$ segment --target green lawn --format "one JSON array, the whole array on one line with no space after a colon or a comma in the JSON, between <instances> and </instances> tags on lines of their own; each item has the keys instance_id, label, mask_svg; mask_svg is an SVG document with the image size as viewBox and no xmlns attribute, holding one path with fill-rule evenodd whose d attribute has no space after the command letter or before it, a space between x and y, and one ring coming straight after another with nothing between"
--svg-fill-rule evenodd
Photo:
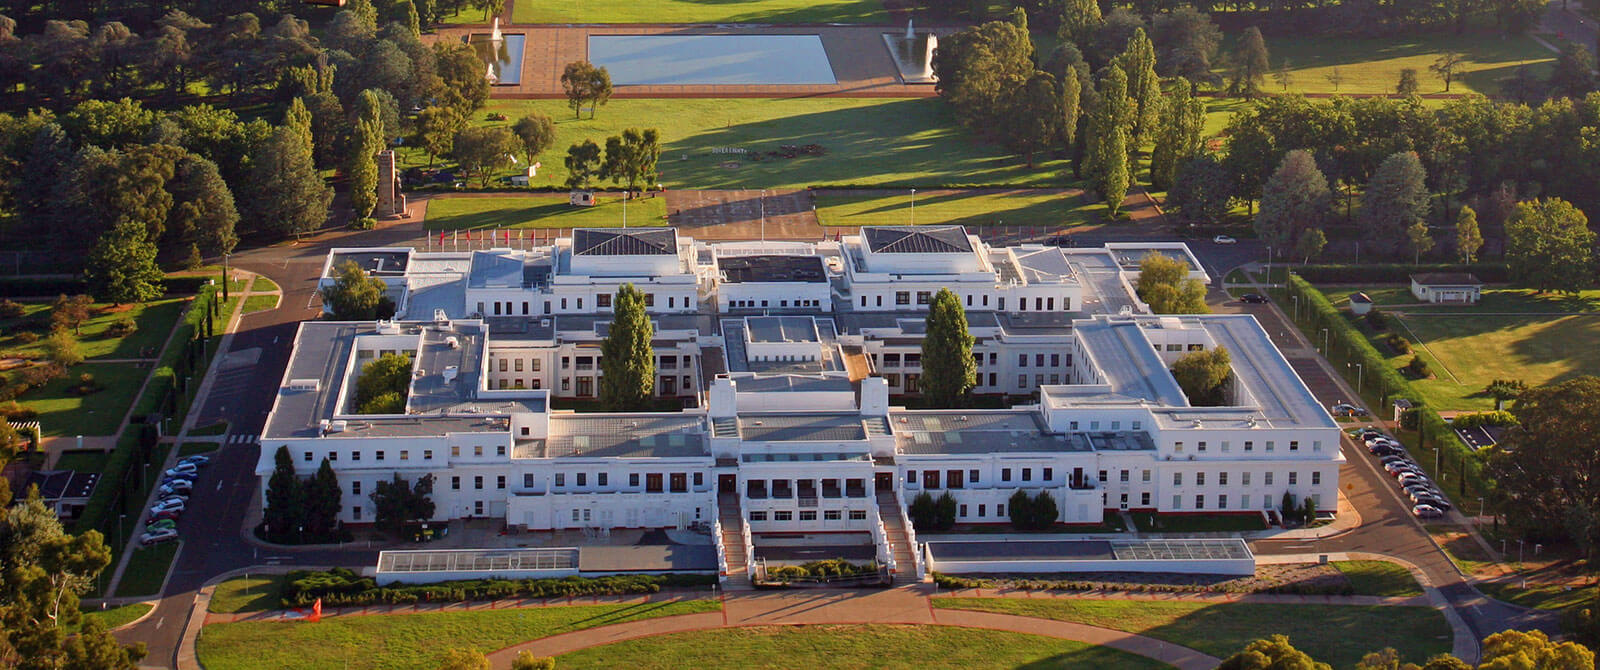
<instances>
[{"instance_id":1,"label":"green lawn","mask_svg":"<svg viewBox=\"0 0 1600 670\"><path fill-rule=\"evenodd\" d=\"M111 452L88 450L82 451L66 451L61 453L55 466L56 469L71 470L82 472L102 472Z\"/></svg>"},{"instance_id":2,"label":"green lawn","mask_svg":"<svg viewBox=\"0 0 1600 670\"><path fill-rule=\"evenodd\" d=\"M209 436L222 435L226 434L230 425L228 421L221 421L209 425L192 428L189 432L189 436Z\"/></svg>"},{"instance_id":3,"label":"green lawn","mask_svg":"<svg viewBox=\"0 0 1600 670\"><path fill-rule=\"evenodd\" d=\"M544 228L619 227L623 224L623 208L620 194L599 193L594 207L580 207L569 204L566 196L537 195L496 197L452 197L436 198L429 201L425 223L425 230L438 231L495 228ZM665 226L665 197L647 197L627 202L627 225L632 226ZM451 244L447 235L445 245Z\"/></svg>"},{"instance_id":4,"label":"green lawn","mask_svg":"<svg viewBox=\"0 0 1600 670\"><path fill-rule=\"evenodd\" d=\"M1105 210L1104 203L1086 204L1078 196L1059 191L1026 190L994 192L937 191L917 194L914 208L909 190L888 194L877 192L865 195L834 193L815 196L816 212L819 222L825 226L933 224L1044 226L1067 226L1105 222L1101 215Z\"/></svg>"},{"instance_id":5,"label":"green lawn","mask_svg":"<svg viewBox=\"0 0 1600 670\"><path fill-rule=\"evenodd\" d=\"M1336 561L1331 564L1344 575L1359 595L1406 597L1423 595L1423 591L1420 585L1406 568L1398 564L1386 561L1362 560Z\"/></svg>"},{"instance_id":6,"label":"green lawn","mask_svg":"<svg viewBox=\"0 0 1600 670\"><path fill-rule=\"evenodd\" d=\"M1473 584L1479 591L1492 598L1524 607L1552 610L1562 609L1593 601L1597 586L1591 586L1576 588L1553 584L1531 584L1524 590L1514 578L1508 581L1481 581Z\"/></svg>"},{"instance_id":7,"label":"green lawn","mask_svg":"<svg viewBox=\"0 0 1600 670\"><path fill-rule=\"evenodd\" d=\"M800 658L805 668L920 669L934 667L959 668L1106 668L1129 669L1170 667L1153 660L1093 644L1040 636L957 627L902 625L820 625L755 627L678 633L626 641L565 654L556 660L559 668L662 668L733 669L795 667Z\"/></svg>"},{"instance_id":8,"label":"green lawn","mask_svg":"<svg viewBox=\"0 0 1600 670\"><path fill-rule=\"evenodd\" d=\"M1407 312L1432 313L1499 314L1539 314L1543 315L1588 312L1600 312L1600 290L1586 290L1571 294L1548 293L1540 294L1530 289L1514 288L1490 288L1484 290L1479 304L1475 306L1420 304L1407 287L1390 285L1375 288L1355 287L1328 288L1323 291L1336 306L1346 307L1350 293L1365 292L1381 310L1390 305Z\"/></svg>"},{"instance_id":9,"label":"green lawn","mask_svg":"<svg viewBox=\"0 0 1600 670\"><path fill-rule=\"evenodd\" d=\"M251 285L250 290L257 292L272 292L281 290L279 286L272 280L263 276L258 276Z\"/></svg>"},{"instance_id":10,"label":"green lawn","mask_svg":"<svg viewBox=\"0 0 1600 670\"><path fill-rule=\"evenodd\" d=\"M1253 641L1273 634L1286 634L1297 648L1337 668L1351 668L1367 653L1389 646L1399 651L1404 660L1420 663L1434 654L1450 652L1452 637L1448 623L1438 611L1424 607L1355 606L1343 605L1213 604L1178 601L1037 599L934 598L935 607L996 612L1081 623L1141 634L1185 646L1224 659Z\"/></svg>"},{"instance_id":11,"label":"green lawn","mask_svg":"<svg viewBox=\"0 0 1600 670\"><path fill-rule=\"evenodd\" d=\"M253 295L248 297L245 301L243 309L246 314L255 312L271 310L276 308L280 299L280 295Z\"/></svg>"},{"instance_id":12,"label":"green lawn","mask_svg":"<svg viewBox=\"0 0 1600 670\"><path fill-rule=\"evenodd\" d=\"M173 541L137 549L131 557L115 593L119 597L157 595L160 591L180 543Z\"/></svg>"},{"instance_id":13,"label":"green lawn","mask_svg":"<svg viewBox=\"0 0 1600 670\"><path fill-rule=\"evenodd\" d=\"M1500 80L1511 76L1520 65L1531 65L1540 78L1545 77L1556 56L1527 36L1504 38L1498 34L1471 32L1460 34L1440 32L1427 35L1362 39L1343 37L1268 38L1267 43L1274 72L1288 60L1292 80L1287 88L1292 92L1360 94L1393 93L1402 68L1416 69L1421 94L1444 93L1444 81L1429 70L1443 52L1458 52L1466 55L1468 61L1459 67L1449 93L1469 93L1498 94ZM1269 75L1263 87L1265 91L1276 93L1284 90L1277 80ZM1343 80L1337 89L1328 79L1336 67Z\"/></svg>"},{"instance_id":14,"label":"green lawn","mask_svg":"<svg viewBox=\"0 0 1600 670\"><path fill-rule=\"evenodd\" d=\"M692 0L662 0L646 3L629 0L556 0L537 2L523 0L514 4L512 22L517 23L840 23L886 23L889 17L881 3L876 0L740 0L732 2L707 2ZM464 13L465 22L481 22L482 12Z\"/></svg>"},{"instance_id":15,"label":"green lawn","mask_svg":"<svg viewBox=\"0 0 1600 670\"><path fill-rule=\"evenodd\" d=\"M659 168L662 183L671 188L780 188L824 184L892 185L997 184L1013 186L1062 187L1064 160L1040 160L1032 170L1019 159L961 129L947 103L938 99L874 99L806 98L802 99L619 99L599 108L596 119L576 119L562 100L491 100L476 122L482 125L507 125L534 110L555 120L556 136L551 148L535 159L543 165L532 185L560 187L568 177L563 161L569 146L586 138L603 145L605 138L630 127L658 129L664 146ZM802 145L821 144L826 155L756 161L737 154L711 152L715 148L742 148L752 151L772 151L783 145ZM405 165L427 165L429 158L414 146L400 150ZM490 122L485 118L494 111L508 116L508 122Z\"/></svg>"},{"instance_id":16,"label":"green lawn","mask_svg":"<svg viewBox=\"0 0 1600 670\"><path fill-rule=\"evenodd\" d=\"M218 613L230 613L276 609L280 606L280 594L285 575L277 574L234 578L220 583L216 586L207 611Z\"/></svg>"},{"instance_id":17,"label":"green lawn","mask_svg":"<svg viewBox=\"0 0 1600 670\"><path fill-rule=\"evenodd\" d=\"M44 436L84 435L88 436L109 435L114 433L149 371L137 364L125 363L84 363L68 369L66 376L18 398L18 402L39 412L39 419ZM99 391L82 397L69 394L68 388L78 385L80 374L94 374L95 382L104 388Z\"/></svg>"},{"instance_id":18,"label":"green lawn","mask_svg":"<svg viewBox=\"0 0 1600 670\"><path fill-rule=\"evenodd\" d=\"M216 442L186 442L180 447L179 456L181 457L212 452L219 448L220 444Z\"/></svg>"},{"instance_id":19,"label":"green lawn","mask_svg":"<svg viewBox=\"0 0 1600 670\"><path fill-rule=\"evenodd\" d=\"M133 603L103 610L93 609L85 609L82 614L86 619L91 618L98 619L109 629L114 629L132 622L140 618L154 608L149 603Z\"/></svg>"},{"instance_id":20,"label":"green lawn","mask_svg":"<svg viewBox=\"0 0 1600 670\"><path fill-rule=\"evenodd\" d=\"M287 622L248 622L215 624L204 627L196 647L201 664L210 670L273 668L280 670L338 668L382 670L429 669L437 667L444 652L451 647L472 647L487 653L516 643L564 632L653 617L719 610L719 602L699 600L683 602L629 605L573 606L417 614L336 617L314 624Z\"/></svg>"},{"instance_id":21,"label":"green lawn","mask_svg":"<svg viewBox=\"0 0 1600 670\"><path fill-rule=\"evenodd\" d=\"M137 358L143 355L153 357L169 334L185 303L185 299L171 298L112 309L109 304L97 303L91 308L91 319L80 326L78 337L81 352L87 358ZM45 338L50 332L50 305L46 303L23 303L25 314L22 318L0 321L0 351L28 356L44 356ZM110 326L125 316L133 317L138 327L135 333L120 338L107 333ZM21 343L16 337L23 332L33 332L40 340L30 344Z\"/></svg>"}]
</instances>

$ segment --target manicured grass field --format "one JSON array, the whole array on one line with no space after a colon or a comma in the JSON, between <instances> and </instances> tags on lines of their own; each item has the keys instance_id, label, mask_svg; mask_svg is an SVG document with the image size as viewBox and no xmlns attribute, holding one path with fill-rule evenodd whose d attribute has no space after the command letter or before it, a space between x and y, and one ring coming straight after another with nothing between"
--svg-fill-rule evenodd
<instances>
[{"instance_id":1,"label":"manicured grass field","mask_svg":"<svg viewBox=\"0 0 1600 670\"><path fill-rule=\"evenodd\" d=\"M54 466L56 469L73 470L83 472L102 472L110 452L87 450L82 451L67 451L62 453Z\"/></svg>"},{"instance_id":2,"label":"manicured grass field","mask_svg":"<svg viewBox=\"0 0 1600 670\"><path fill-rule=\"evenodd\" d=\"M116 591L117 597L157 595L159 592L180 544L174 540L149 547L142 547L135 551L131 557Z\"/></svg>"},{"instance_id":3,"label":"manicured grass field","mask_svg":"<svg viewBox=\"0 0 1600 670\"><path fill-rule=\"evenodd\" d=\"M989 184L1055 188L1062 187L1064 160L1041 160L1030 170L1022 159L961 129L947 103L937 99L866 99L814 98L806 99L618 99L598 109L596 119L577 119L561 100L492 100L477 118L480 125L507 125L534 110L554 119L557 134L553 146L535 159L542 164L533 186L561 186L568 176L563 162L570 145L588 138L603 146L605 139L631 127L659 129L664 149L658 166L662 183L671 188L783 188L822 184L892 185ZM815 143L826 149L826 155L753 161L740 154L711 152L717 148L737 148L765 152L787 145L801 146ZM406 165L426 165L429 159L416 148L405 148L401 150ZM486 121L488 113L505 113L509 121Z\"/></svg>"},{"instance_id":4,"label":"manicured grass field","mask_svg":"<svg viewBox=\"0 0 1600 670\"><path fill-rule=\"evenodd\" d=\"M1313 37L1289 39L1266 39L1274 72L1287 60L1290 64L1289 92L1360 94L1393 93L1403 68L1416 69L1421 94L1444 93L1444 81L1428 69L1442 54L1453 51L1465 54L1468 60L1459 67L1449 93L1480 93L1491 95L1499 93L1500 80L1512 75L1517 67L1527 64L1541 78L1545 77L1556 55L1526 36L1503 38L1498 34L1471 32L1460 34L1441 32L1429 35L1362 39L1343 37ZM1274 93L1283 92L1283 87L1269 75L1262 89ZM1337 90L1328 79L1336 67L1342 80Z\"/></svg>"},{"instance_id":5,"label":"manicured grass field","mask_svg":"<svg viewBox=\"0 0 1600 670\"><path fill-rule=\"evenodd\" d=\"M68 369L67 375L20 397L18 402L39 412L39 419L44 436L87 435L113 435L149 370L137 364L125 363L84 363ZM96 383L104 387L100 391L81 397L68 394L68 388L78 384L80 375L86 373L94 375Z\"/></svg>"},{"instance_id":6,"label":"manicured grass field","mask_svg":"<svg viewBox=\"0 0 1600 670\"><path fill-rule=\"evenodd\" d=\"M1514 581L1481 581L1474 584L1476 588L1489 597L1524 607L1552 610L1563 609L1583 603L1591 602L1595 596L1597 587L1592 586L1573 588L1556 584L1530 584L1527 589L1522 588Z\"/></svg>"},{"instance_id":7,"label":"manicured grass field","mask_svg":"<svg viewBox=\"0 0 1600 670\"><path fill-rule=\"evenodd\" d=\"M935 607L987 611L1082 623L1140 634L1186 646L1224 659L1253 641L1273 634L1286 634L1297 648L1337 668L1351 668L1367 653L1391 646L1400 652L1402 659L1420 663L1431 655L1451 651L1451 631L1442 614L1427 607L1350 606L1346 605L1213 604L1175 601L1043 599L934 598Z\"/></svg>"},{"instance_id":8,"label":"manicured grass field","mask_svg":"<svg viewBox=\"0 0 1600 670\"><path fill-rule=\"evenodd\" d=\"M620 227L623 223L623 207L620 194L596 193L597 204L588 208L570 205L565 194L555 196L548 194L495 197L442 197L429 200L424 229L432 231L471 230L490 228L537 228ZM627 226L665 226L665 198L658 196L634 199L626 204ZM447 235L444 243L448 246L451 238Z\"/></svg>"},{"instance_id":9,"label":"manicured grass field","mask_svg":"<svg viewBox=\"0 0 1600 670\"><path fill-rule=\"evenodd\" d=\"M695 668L704 670L797 667L796 661L804 658L804 668L919 669L935 667L956 668L1104 668L1131 669L1168 667L1162 663L1109 648L1034 635L956 627L900 625L821 625L741 628L680 633L644 638L591 648L560 656L556 662L559 668Z\"/></svg>"},{"instance_id":10,"label":"manicured grass field","mask_svg":"<svg viewBox=\"0 0 1600 670\"><path fill-rule=\"evenodd\" d=\"M1361 560L1332 562L1333 567L1340 571L1349 581L1357 594L1394 597L1406 597L1423 595L1422 588L1406 568L1398 564L1385 561Z\"/></svg>"},{"instance_id":11,"label":"manicured grass field","mask_svg":"<svg viewBox=\"0 0 1600 670\"><path fill-rule=\"evenodd\" d=\"M719 610L719 602L697 600L684 602L629 605L574 606L418 614L334 617L315 624L280 622L247 622L216 624L204 627L196 647L200 662L210 670L273 668L282 670L338 668L388 670L437 668L445 650L454 647L472 647L488 652L520 642L565 632L647 618Z\"/></svg>"},{"instance_id":12,"label":"manicured grass field","mask_svg":"<svg viewBox=\"0 0 1600 670\"><path fill-rule=\"evenodd\" d=\"M207 611L218 613L230 613L276 609L280 604L280 594L285 575L261 575L235 578L220 583L216 586Z\"/></svg>"},{"instance_id":13,"label":"manicured grass field","mask_svg":"<svg viewBox=\"0 0 1600 670\"><path fill-rule=\"evenodd\" d=\"M221 446L216 442L185 442L180 448L179 453L179 457L184 457L197 454L203 454L215 451Z\"/></svg>"},{"instance_id":14,"label":"manicured grass field","mask_svg":"<svg viewBox=\"0 0 1600 670\"><path fill-rule=\"evenodd\" d=\"M190 430L188 434L191 436L204 436L223 435L227 433L230 424L226 421L221 421L209 425L196 427Z\"/></svg>"},{"instance_id":15,"label":"manicured grass field","mask_svg":"<svg viewBox=\"0 0 1600 670\"><path fill-rule=\"evenodd\" d=\"M266 277L257 277L253 282L251 286L251 290L257 292L268 292L279 291L280 287L272 280Z\"/></svg>"},{"instance_id":16,"label":"manicured grass field","mask_svg":"<svg viewBox=\"0 0 1600 670\"><path fill-rule=\"evenodd\" d=\"M1104 203L1086 204L1080 196L1060 191L1040 191L1036 190L967 192L948 191L918 192L914 208L908 190L891 193L875 192L860 194L831 193L815 197L818 221L825 226L960 224L968 226L1001 225L1026 226L1067 226L1106 222L1100 215L1105 211Z\"/></svg>"},{"instance_id":17,"label":"manicured grass field","mask_svg":"<svg viewBox=\"0 0 1600 670\"><path fill-rule=\"evenodd\" d=\"M142 355L154 356L169 334L185 303L183 299L163 299L148 303L112 308L109 304L97 303L91 308L91 318L80 327L78 337L80 350L87 359L102 358L136 358ZM50 303L23 303L25 315L18 319L0 321L0 351L30 356L42 356L45 350L45 340L50 330ZM132 317L138 325L137 331L125 337L114 337L107 332L110 326L125 316ZM22 344L16 337L23 332L33 332L40 338L32 344ZM25 328L27 322L35 325Z\"/></svg>"},{"instance_id":18,"label":"manicured grass field","mask_svg":"<svg viewBox=\"0 0 1600 670\"><path fill-rule=\"evenodd\" d=\"M84 609L83 616L87 619L91 618L98 619L110 630L130 623L143 616L154 607L147 603L132 603L125 605L111 608L104 610L92 609Z\"/></svg>"},{"instance_id":19,"label":"manicured grass field","mask_svg":"<svg viewBox=\"0 0 1600 670\"><path fill-rule=\"evenodd\" d=\"M246 314L255 312L271 310L277 307L280 297L277 295L253 295L246 298L243 308Z\"/></svg>"},{"instance_id":20,"label":"manicured grass field","mask_svg":"<svg viewBox=\"0 0 1600 670\"><path fill-rule=\"evenodd\" d=\"M889 16L879 0L738 0L731 2L707 2L692 0L663 0L647 3L625 0L551 0L535 2L525 0L514 3L512 21L516 23L885 23ZM463 13L463 22L481 21L482 12Z\"/></svg>"}]
</instances>

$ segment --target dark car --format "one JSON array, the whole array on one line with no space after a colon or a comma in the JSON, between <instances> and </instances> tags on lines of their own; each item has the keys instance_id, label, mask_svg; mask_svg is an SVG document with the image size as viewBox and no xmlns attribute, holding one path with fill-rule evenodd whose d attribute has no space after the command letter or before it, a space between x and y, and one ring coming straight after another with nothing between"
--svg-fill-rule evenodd
<instances>
[{"instance_id":1,"label":"dark car","mask_svg":"<svg viewBox=\"0 0 1600 670\"><path fill-rule=\"evenodd\" d=\"M1259 294L1250 293L1240 297L1241 302L1253 304L1265 304L1270 302L1268 298Z\"/></svg>"}]
</instances>

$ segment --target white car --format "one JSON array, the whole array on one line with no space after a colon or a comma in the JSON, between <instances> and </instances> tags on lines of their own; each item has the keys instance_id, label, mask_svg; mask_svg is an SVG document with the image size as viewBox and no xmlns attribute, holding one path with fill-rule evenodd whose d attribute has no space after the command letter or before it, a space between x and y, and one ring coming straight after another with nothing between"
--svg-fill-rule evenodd
<instances>
[{"instance_id":1,"label":"white car","mask_svg":"<svg viewBox=\"0 0 1600 670\"><path fill-rule=\"evenodd\" d=\"M210 457L203 455L191 455L180 460L178 465L187 464L193 464L199 467L203 467L209 464L210 460Z\"/></svg>"},{"instance_id":2,"label":"white car","mask_svg":"<svg viewBox=\"0 0 1600 670\"><path fill-rule=\"evenodd\" d=\"M179 535L175 529L166 528L162 528L143 533L140 537L140 544L147 546L167 541L176 540Z\"/></svg>"},{"instance_id":3,"label":"white car","mask_svg":"<svg viewBox=\"0 0 1600 670\"><path fill-rule=\"evenodd\" d=\"M198 466L193 464L185 463L180 463L165 471L164 475L170 477L184 475L195 475L198 471Z\"/></svg>"},{"instance_id":4,"label":"white car","mask_svg":"<svg viewBox=\"0 0 1600 670\"><path fill-rule=\"evenodd\" d=\"M1217 235L1211 240L1215 244L1221 244L1225 245L1232 244L1236 244L1237 240L1229 236L1223 235Z\"/></svg>"},{"instance_id":5,"label":"white car","mask_svg":"<svg viewBox=\"0 0 1600 670\"><path fill-rule=\"evenodd\" d=\"M169 498L161 501L152 506L150 510L152 514L156 514L167 511L176 511L181 512L185 510L185 502Z\"/></svg>"},{"instance_id":6,"label":"white car","mask_svg":"<svg viewBox=\"0 0 1600 670\"><path fill-rule=\"evenodd\" d=\"M1412 508L1412 513L1419 518L1435 518L1444 516L1442 511L1432 505L1424 504L1418 504Z\"/></svg>"}]
</instances>

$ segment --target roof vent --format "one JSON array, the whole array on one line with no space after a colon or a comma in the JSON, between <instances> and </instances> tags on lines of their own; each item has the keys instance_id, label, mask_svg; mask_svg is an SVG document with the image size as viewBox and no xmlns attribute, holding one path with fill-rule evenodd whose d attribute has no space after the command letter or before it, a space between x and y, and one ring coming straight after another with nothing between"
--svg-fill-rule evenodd
<instances>
[{"instance_id":1,"label":"roof vent","mask_svg":"<svg viewBox=\"0 0 1600 670\"><path fill-rule=\"evenodd\" d=\"M305 378L303 379L291 379L287 385L287 389L295 391L315 391L320 390L320 380L315 378Z\"/></svg>"},{"instance_id":2,"label":"roof vent","mask_svg":"<svg viewBox=\"0 0 1600 670\"><path fill-rule=\"evenodd\" d=\"M334 420L329 422L325 429L325 433L340 433L348 429L348 424L346 420Z\"/></svg>"},{"instance_id":3,"label":"roof vent","mask_svg":"<svg viewBox=\"0 0 1600 670\"><path fill-rule=\"evenodd\" d=\"M957 418L959 422L967 422L969 418L965 415L961 415Z\"/></svg>"}]
</instances>

